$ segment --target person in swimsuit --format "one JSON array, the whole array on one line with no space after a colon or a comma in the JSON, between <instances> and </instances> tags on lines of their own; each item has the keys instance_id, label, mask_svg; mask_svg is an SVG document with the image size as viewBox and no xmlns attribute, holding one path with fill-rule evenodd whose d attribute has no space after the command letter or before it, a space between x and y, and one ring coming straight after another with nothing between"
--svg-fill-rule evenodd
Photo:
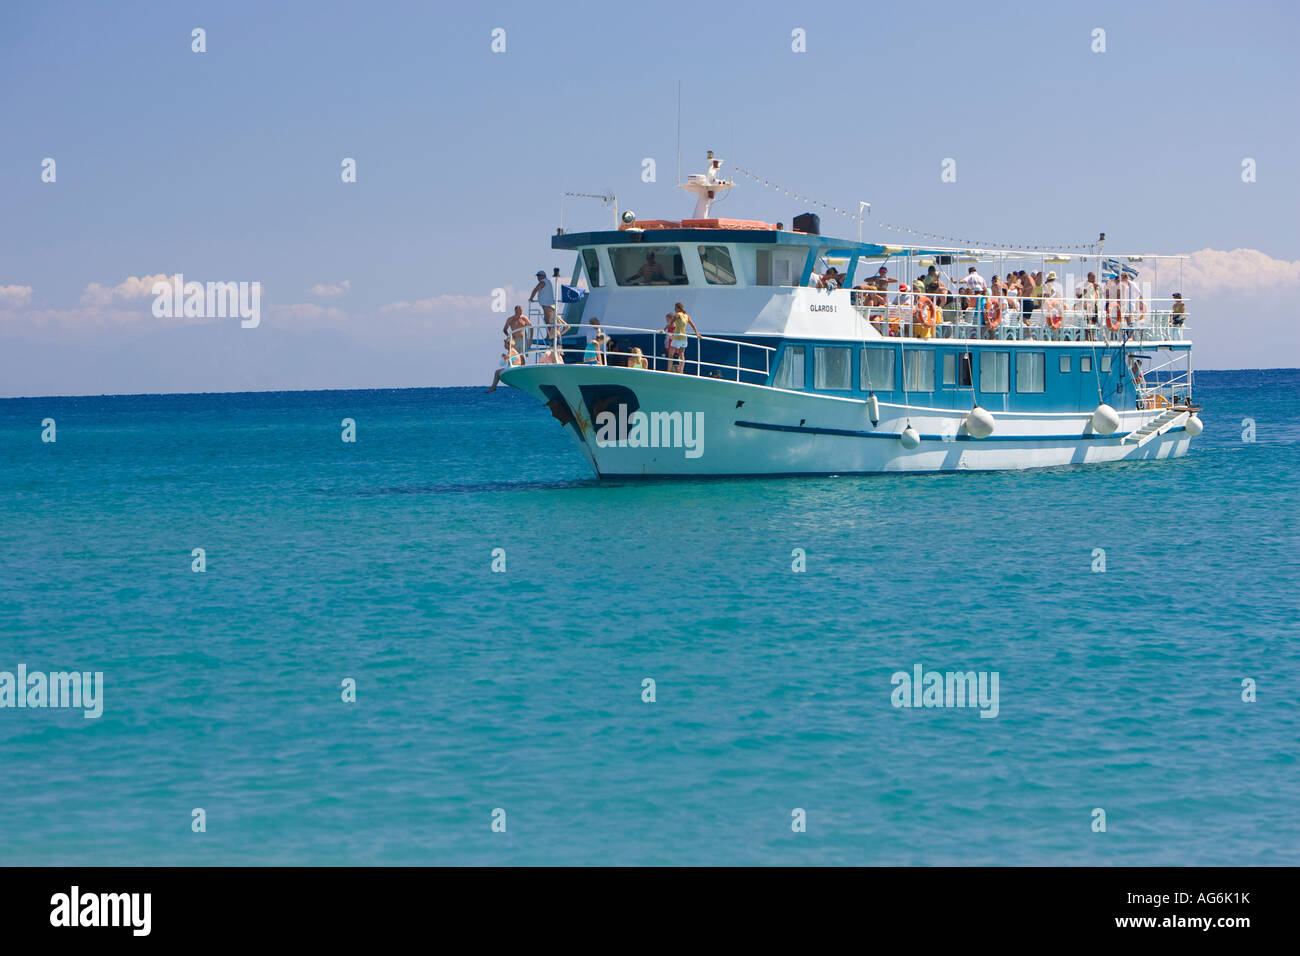
<instances>
[{"instance_id":1,"label":"person in swimsuit","mask_svg":"<svg viewBox=\"0 0 1300 956\"><path fill-rule=\"evenodd\" d=\"M643 369L648 369L648 365L647 361L639 347L633 347L628 362L628 368Z\"/></svg>"},{"instance_id":2,"label":"person in swimsuit","mask_svg":"<svg viewBox=\"0 0 1300 956\"><path fill-rule=\"evenodd\" d=\"M523 356L531 346L531 332L530 323L523 311L523 307L517 305L513 313L507 320L503 328L503 334L511 340L517 352Z\"/></svg>"},{"instance_id":3,"label":"person in swimsuit","mask_svg":"<svg viewBox=\"0 0 1300 956\"><path fill-rule=\"evenodd\" d=\"M490 393L497 389L501 375L506 369L523 364L523 357L516 351L512 338L505 338L504 343L504 350L498 367L495 371L493 380L491 385L486 391Z\"/></svg>"}]
</instances>

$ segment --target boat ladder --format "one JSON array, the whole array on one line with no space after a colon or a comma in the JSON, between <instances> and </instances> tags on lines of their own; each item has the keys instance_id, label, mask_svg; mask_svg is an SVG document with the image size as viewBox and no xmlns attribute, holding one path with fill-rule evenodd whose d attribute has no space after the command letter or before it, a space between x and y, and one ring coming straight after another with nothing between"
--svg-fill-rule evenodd
<instances>
[{"instance_id":1,"label":"boat ladder","mask_svg":"<svg viewBox=\"0 0 1300 956\"><path fill-rule=\"evenodd\" d=\"M1154 438L1185 422L1189 414L1186 409L1167 408L1157 416L1148 421L1139 428L1126 435L1123 440L1123 444L1135 444L1139 448Z\"/></svg>"}]
</instances>

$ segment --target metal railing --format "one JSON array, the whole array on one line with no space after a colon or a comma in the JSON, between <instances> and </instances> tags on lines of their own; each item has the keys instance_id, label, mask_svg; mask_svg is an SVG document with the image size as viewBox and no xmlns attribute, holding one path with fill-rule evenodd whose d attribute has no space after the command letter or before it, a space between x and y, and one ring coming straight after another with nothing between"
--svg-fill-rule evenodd
<instances>
[{"instance_id":1,"label":"metal railing","mask_svg":"<svg viewBox=\"0 0 1300 956\"><path fill-rule=\"evenodd\" d=\"M964 338L1009 340L1064 341L1121 341L1126 335L1130 341L1183 341L1186 315L1174 311L1174 299L1145 301L1128 310L1118 301L1002 296L853 291L850 296L855 311L884 336L910 338ZM933 319L932 325L924 320L927 315Z\"/></svg>"},{"instance_id":2,"label":"metal railing","mask_svg":"<svg viewBox=\"0 0 1300 956\"><path fill-rule=\"evenodd\" d=\"M688 343L682 356L668 356L668 346L673 335L662 328L656 329L603 324L598 328L608 336L611 332L653 336L652 352L638 354L631 351L602 349L598 352L604 360L593 363L627 366L636 358L644 359L648 370L664 366L666 370L739 381L744 374L766 378L770 375L772 355L778 350L774 347L718 337L687 334ZM568 364L584 364L589 352L588 347L566 347L563 342L564 335L582 333L589 343L596 331L595 326L573 326L560 319L551 327L540 321L514 333L525 336L526 347L524 352L526 364L546 364L544 357L549 353ZM702 355L705 341L735 348L735 364L702 360ZM752 364L745 364L744 358L753 358ZM694 357L690 356L693 345ZM575 356L577 361L568 361Z\"/></svg>"}]
</instances>

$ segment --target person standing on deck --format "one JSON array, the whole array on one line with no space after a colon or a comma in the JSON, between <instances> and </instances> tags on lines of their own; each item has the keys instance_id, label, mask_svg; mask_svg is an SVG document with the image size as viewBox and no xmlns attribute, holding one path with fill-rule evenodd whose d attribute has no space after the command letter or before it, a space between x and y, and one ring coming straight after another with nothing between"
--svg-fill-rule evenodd
<instances>
[{"instance_id":1,"label":"person standing on deck","mask_svg":"<svg viewBox=\"0 0 1300 956\"><path fill-rule=\"evenodd\" d=\"M1104 288L1105 309L1109 330L1109 325L1113 322L1117 324L1123 317L1124 311L1121 294L1122 289L1118 273L1107 276Z\"/></svg>"},{"instance_id":2,"label":"person standing on deck","mask_svg":"<svg viewBox=\"0 0 1300 956\"><path fill-rule=\"evenodd\" d=\"M554 291L544 272L539 270L536 274L538 281L529 298L530 303L535 301L541 308L543 312L543 321L549 332L555 322L555 300Z\"/></svg>"},{"instance_id":3,"label":"person standing on deck","mask_svg":"<svg viewBox=\"0 0 1300 956\"><path fill-rule=\"evenodd\" d=\"M503 334L509 338L517 351L523 357L531 346L531 332L530 323L527 317L523 312L523 307L517 305L513 313L507 320L503 328Z\"/></svg>"},{"instance_id":4,"label":"person standing on deck","mask_svg":"<svg viewBox=\"0 0 1300 956\"><path fill-rule=\"evenodd\" d=\"M683 303L677 302L674 311L668 315L668 326L671 330L671 335L669 340L670 356L676 358L676 369L670 361L669 371L680 373L684 371L685 358L688 341L686 330L688 324L698 339L700 334L691 317L686 313Z\"/></svg>"},{"instance_id":5,"label":"person standing on deck","mask_svg":"<svg viewBox=\"0 0 1300 956\"><path fill-rule=\"evenodd\" d=\"M1184 326L1185 318L1185 304L1182 300L1182 294L1179 292L1173 292L1170 297L1175 300L1173 306L1171 319L1173 326L1178 327Z\"/></svg>"},{"instance_id":6,"label":"person standing on deck","mask_svg":"<svg viewBox=\"0 0 1300 956\"><path fill-rule=\"evenodd\" d=\"M1087 340L1094 340L1096 336L1096 327L1098 323L1098 301L1100 297L1100 292L1095 273L1089 272L1085 281L1080 288L1077 295L1082 304Z\"/></svg>"},{"instance_id":7,"label":"person standing on deck","mask_svg":"<svg viewBox=\"0 0 1300 956\"><path fill-rule=\"evenodd\" d=\"M1127 326L1137 328L1137 336L1140 342L1144 337L1144 330L1142 326L1143 315L1142 310L1143 300L1140 289L1137 283L1132 281L1130 276L1126 271L1122 276L1121 296L1124 306L1124 312Z\"/></svg>"}]
</instances>

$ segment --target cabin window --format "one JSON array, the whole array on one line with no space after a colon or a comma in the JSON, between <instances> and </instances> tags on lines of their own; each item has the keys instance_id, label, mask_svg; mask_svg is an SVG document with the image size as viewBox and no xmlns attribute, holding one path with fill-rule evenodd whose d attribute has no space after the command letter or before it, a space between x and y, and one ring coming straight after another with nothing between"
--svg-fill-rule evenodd
<instances>
[{"instance_id":1,"label":"cabin window","mask_svg":"<svg viewBox=\"0 0 1300 956\"><path fill-rule=\"evenodd\" d=\"M972 382L971 355L967 353L946 353L943 358L943 386L970 387Z\"/></svg>"},{"instance_id":2,"label":"cabin window","mask_svg":"<svg viewBox=\"0 0 1300 956\"><path fill-rule=\"evenodd\" d=\"M621 286L654 285L683 285L687 283L682 256L678 247L642 245L632 247L610 248L609 253L615 280Z\"/></svg>"},{"instance_id":3,"label":"cabin window","mask_svg":"<svg viewBox=\"0 0 1300 956\"><path fill-rule=\"evenodd\" d=\"M814 352L814 385L815 389L838 390L848 390L852 388L851 375L851 349L838 347L815 347Z\"/></svg>"},{"instance_id":4,"label":"cabin window","mask_svg":"<svg viewBox=\"0 0 1300 956\"><path fill-rule=\"evenodd\" d=\"M895 353L893 349L874 347L862 348L860 375L862 389L873 391L894 391L894 359Z\"/></svg>"},{"instance_id":5,"label":"cabin window","mask_svg":"<svg viewBox=\"0 0 1300 956\"><path fill-rule=\"evenodd\" d=\"M904 352L903 358L904 380L904 391L921 391L930 392L934 390L935 369L934 354L933 350L912 350Z\"/></svg>"},{"instance_id":6,"label":"cabin window","mask_svg":"<svg viewBox=\"0 0 1300 956\"><path fill-rule=\"evenodd\" d=\"M1005 393L1009 391L1009 352L985 352L981 355L980 364L980 391L987 393Z\"/></svg>"},{"instance_id":7,"label":"cabin window","mask_svg":"<svg viewBox=\"0 0 1300 956\"><path fill-rule=\"evenodd\" d=\"M784 351L773 383L774 387L789 389L803 389L805 385L805 346L787 346Z\"/></svg>"},{"instance_id":8,"label":"cabin window","mask_svg":"<svg viewBox=\"0 0 1300 956\"><path fill-rule=\"evenodd\" d=\"M1016 369L1016 391L1023 393L1042 393L1045 389L1045 353L1033 352L1023 352L1017 354Z\"/></svg>"},{"instance_id":9,"label":"cabin window","mask_svg":"<svg viewBox=\"0 0 1300 956\"><path fill-rule=\"evenodd\" d=\"M1087 373L1092 371L1092 356L1085 355L1080 357L1079 371Z\"/></svg>"},{"instance_id":10,"label":"cabin window","mask_svg":"<svg viewBox=\"0 0 1300 956\"><path fill-rule=\"evenodd\" d=\"M1071 357L1067 354L1063 354L1059 356L1059 372L1064 373L1069 373L1071 370Z\"/></svg>"},{"instance_id":11,"label":"cabin window","mask_svg":"<svg viewBox=\"0 0 1300 956\"><path fill-rule=\"evenodd\" d=\"M767 286L772 285L772 257L771 250L764 249L757 250L756 259L756 285L763 286Z\"/></svg>"},{"instance_id":12,"label":"cabin window","mask_svg":"<svg viewBox=\"0 0 1300 956\"><path fill-rule=\"evenodd\" d=\"M1102 355L1100 362L1100 371L1104 373L1110 372L1112 367L1112 356L1108 355Z\"/></svg>"},{"instance_id":13,"label":"cabin window","mask_svg":"<svg viewBox=\"0 0 1300 956\"><path fill-rule=\"evenodd\" d=\"M730 254L727 248L723 246L700 246L698 249L705 278L709 285L736 285L736 280Z\"/></svg>"},{"instance_id":14,"label":"cabin window","mask_svg":"<svg viewBox=\"0 0 1300 956\"><path fill-rule=\"evenodd\" d=\"M596 288L602 286L598 257L595 249L583 249L582 255L588 282L589 288Z\"/></svg>"}]
</instances>

